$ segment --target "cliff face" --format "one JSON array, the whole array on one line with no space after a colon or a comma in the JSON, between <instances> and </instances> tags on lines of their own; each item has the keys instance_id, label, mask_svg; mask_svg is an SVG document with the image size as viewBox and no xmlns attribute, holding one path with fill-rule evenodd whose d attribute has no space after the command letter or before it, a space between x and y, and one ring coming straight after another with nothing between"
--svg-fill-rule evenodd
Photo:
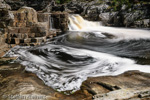
<instances>
[{"instance_id":1,"label":"cliff face","mask_svg":"<svg viewBox=\"0 0 150 100\"><path fill-rule=\"evenodd\" d=\"M32 1L28 0L5 0L7 4L8 4L11 6L12 10L17 10L23 6L28 6L33 8L37 11L51 12L52 11L56 12L57 11L65 11L71 13L81 14L84 17L89 20L96 21L101 21L105 24L104 25L110 26L125 27L132 27L149 28L150 26L150 1L146 0L122 0L118 1L114 0L74 0L65 0L71 2L59 5L56 5L54 0L36 0Z\"/></svg>"}]
</instances>

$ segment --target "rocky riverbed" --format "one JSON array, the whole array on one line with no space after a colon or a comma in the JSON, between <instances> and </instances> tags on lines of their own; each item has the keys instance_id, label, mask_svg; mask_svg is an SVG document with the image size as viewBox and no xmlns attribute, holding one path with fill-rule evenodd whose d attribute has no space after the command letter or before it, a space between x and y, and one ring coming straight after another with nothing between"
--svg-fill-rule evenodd
<instances>
[{"instance_id":1,"label":"rocky riverbed","mask_svg":"<svg viewBox=\"0 0 150 100\"><path fill-rule=\"evenodd\" d=\"M18 100L23 100L23 98L29 98L26 100L33 100L30 98L40 98L40 100L93 100L91 99L98 100L145 100L149 100L150 98L150 74L137 71L129 71L117 76L107 76L99 77L89 78L84 82L83 83L80 90L67 96L65 92L60 93L45 85L44 84L35 74L28 72L25 71L25 67L21 65L16 63L12 64L7 64L11 61L16 58L2 58L1 57L0 62L8 62L6 63L0 63L1 64L0 69L0 99L3 100L11 100L16 98ZM35 100L39 100L37 99L32 99Z\"/></svg>"}]
</instances>

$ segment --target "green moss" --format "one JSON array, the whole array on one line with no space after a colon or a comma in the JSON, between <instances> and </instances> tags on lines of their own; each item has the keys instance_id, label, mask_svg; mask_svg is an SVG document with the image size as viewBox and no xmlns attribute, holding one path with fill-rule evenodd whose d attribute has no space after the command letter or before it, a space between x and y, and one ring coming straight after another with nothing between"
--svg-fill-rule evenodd
<instances>
[{"instance_id":1,"label":"green moss","mask_svg":"<svg viewBox=\"0 0 150 100\"><path fill-rule=\"evenodd\" d=\"M61 4L66 3L72 1L70 0L56 0L56 3Z\"/></svg>"}]
</instances>

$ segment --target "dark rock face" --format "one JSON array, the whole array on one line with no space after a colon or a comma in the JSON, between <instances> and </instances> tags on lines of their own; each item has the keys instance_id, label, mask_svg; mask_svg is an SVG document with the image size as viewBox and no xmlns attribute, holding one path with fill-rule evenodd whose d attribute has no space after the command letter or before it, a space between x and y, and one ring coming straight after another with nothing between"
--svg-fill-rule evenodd
<instances>
[{"instance_id":1,"label":"dark rock face","mask_svg":"<svg viewBox=\"0 0 150 100\"><path fill-rule=\"evenodd\" d=\"M8 11L11 9L9 5L5 3L5 1L4 0L0 0L0 28L4 28L7 27L8 23L9 25L10 20L14 19L13 18L12 14Z\"/></svg>"},{"instance_id":2,"label":"dark rock face","mask_svg":"<svg viewBox=\"0 0 150 100\"><path fill-rule=\"evenodd\" d=\"M56 29L61 29L63 31L67 31L68 29L68 13L64 13L56 12L57 13L53 13L51 16L51 17L53 21L53 27Z\"/></svg>"},{"instance_id":3,"label":"dark rock face","mask_svg":"<svg viewBox=\"0 0 150 100\"><path fill-rule=\"evenodd\" d=\"M13 14L8 10L11 9L9 5L5 3L5 1L4 0L0 0L0 57L4 55L9 49L8 44L4 43L6 42L7 35L6 37L6 27L11 24L9 23L14 19Z\"/></svg>"},{"instance_id":4,"label":"dark rock face","mask_svg":"<svg viewBox=\"0 0 150 100\"><path fill-rule=\"evenodd\" d=\"M53 0L31 0L33 1L29 0L5 0L7 4L9 4L12 8L12 10L17 10L22 7L25 6L31 7L38 11L42 10Z\"/></svg>"},{"instance_id":5,"label":"dark rock face","mask_svg":"<svg viewBox=\"0 0 150 100\"><path fill-rule=\"evenodd\" d=\"M14 18L13 14L9 11L5 9L0 9L0 28L5 28L10 24L11 20L15 19Z\"/></svg>"},{"instance_id":6,"label":"dark rock face","mask_svg":"<svg viewBox=\"0 0 150 100\"><path fill-rule=\"evenodd\" d=\"M54 6L52 10L53 11L66 11L70 13L80 14L85 18L89 20L96 21L101 21L105 24L104 25L110 26L125 27L138 27L149 28L150 26L150 20L149 22L150 16L150 3L149 1L145 1L143 0L143 4L142 1L141 1L136 0L129 3L131 3L130 6L126 4L123 4L119 9L118 7L115 11L115 7L113 6L113 2L109 0L105 0L104 2L100 2L95 0L94 1L88 2L74 1L70 2L64 6L63 10L61 6Z\"/></svg>"}]
</instances>

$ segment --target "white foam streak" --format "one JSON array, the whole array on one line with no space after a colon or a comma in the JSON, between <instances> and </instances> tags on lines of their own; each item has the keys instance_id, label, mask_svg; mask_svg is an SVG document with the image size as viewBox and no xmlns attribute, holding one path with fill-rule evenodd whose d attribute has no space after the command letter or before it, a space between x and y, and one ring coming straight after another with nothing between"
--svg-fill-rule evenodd
<instances>
[{"instance_id":1,"label":"white foam streak","mask_svg":"<svg viewBox=\"0 0 150 100\"><path fill-rule=\"evenodd\" d=\"M95 33L97 34L106 33L110 34L114 36L113 40L124 40L139 39L150 39L150 31L146 30L134 29L116 28L112 27L107 27L103 26L98 22L96 22L88 21L84 19L79 15L70 15L69 19L70 21L69 30L72 31L83 31L92 32L96 31Z\"/></svg>"},{"instance_id":2,"label":"white foam streak","mask_svg":"<svg viewBox=\"0 0 150 100\"><path fill-rule=\"evenodd\" d=\"M84 57L85 56L92 57L93 61L87 64L80 65L80 64L73 68L74 64L69 65L64 63L59 63L63 61L59 60L57 60L56 64L54 61L55 57L49 55L49 59L36 55L33 54L27 50L22 49L19 46L14 48L6 54L12 57L17 54L19 57L18 56L18 61L22 64L26 66L26 70L34 73L42 80L43 80L46 85L50 86L55 89L58 89L58 91L63 91L72 90L76 91L79 90L82 83L84 81L89 77L106 76L110 75L113 76L118 75L130 70L137 70L148 73L150 72L150 66L148 65L137 65L135 61L130 59L118 57L110 54L102 53L94 51L83 49L78 49L60 45L55 45L49 44L39 47L35 47L34 50L38 51L42 51L43 49L47 49L47 52L42 52L46 54L49 53L54 50L55 52L55 48L68 54L74 56L80 56ZM62 69L60 70L56 70L56 68Z\"/></svg>"}]
</instances>

